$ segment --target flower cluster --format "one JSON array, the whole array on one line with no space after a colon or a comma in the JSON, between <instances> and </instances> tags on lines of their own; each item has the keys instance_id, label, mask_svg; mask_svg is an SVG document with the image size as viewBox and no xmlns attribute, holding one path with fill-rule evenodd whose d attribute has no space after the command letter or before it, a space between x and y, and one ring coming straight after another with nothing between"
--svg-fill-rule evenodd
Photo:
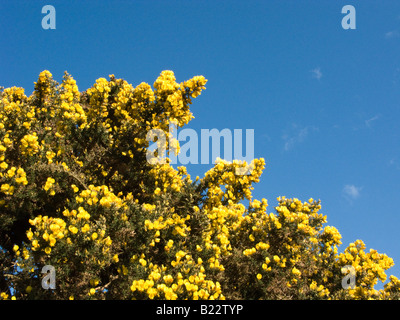
<instances>
[{"instance_id":1,"label":"flower cluster","mask_svg":"<svg viewBox=\"0 0 400 320\"><path fill-rule=\"evenodd\" d=\"M200 258L197 262L193 260L192 256L182 251L178 251L175 256L177 258L171 262L172 269L163 265L161 266L148 263L144 255L131 257L133 262L137 260L139 264L139 268L143 270L147 275L146 279L133 280L132 284L130 288L136 299L145 298L155 299L156 298L170 300L182 299L184 297L195 300L202 299L224 299L220 283L206 279L205 271Z\"/></svg>"},{"instance_id":2,"label":"flower cluster","mask_svg":"<svg viewBox=\"0 0 400 320\"><path fill-rule=\"evenodd\" d=\"M358 240L348 246L343 253L339 254L338 259L338 265L342 266L349 265L353 267L356 273L355 276L357 280L358 284L355 289L350 289L349 292L350 296L355 299L366 299L377 298L383 293L373 288L379 280L385 283L387 276L384 272L394 265L393 259L384 254L380 254L376 250L370 249L369 252L365 252L366 247L362 240ZM396 284L396 279L392 277L392 283Z\"/></svg>"}]
</instances>

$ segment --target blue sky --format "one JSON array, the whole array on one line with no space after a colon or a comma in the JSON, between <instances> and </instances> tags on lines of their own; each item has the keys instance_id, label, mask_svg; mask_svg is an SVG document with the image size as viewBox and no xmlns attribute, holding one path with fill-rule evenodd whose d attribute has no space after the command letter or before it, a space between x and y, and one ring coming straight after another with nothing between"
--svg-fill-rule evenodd
<instances>
[{"instance_id":1,"label":"blue sky","mask_svg":"<svg viewBox=\"0 0 400 320\"><path fill-rule=\"evenodd\" d=\"M201 128L255 129L255 157L265 157L266 168L254 191L255 198L268 198L271 210L278 196L296 197L305 201L311 197L322 201L322 212L327 215L329 225L335 226L343 235L343 248L357 239L362 239L366 245L392 257L397 265L388 271L400 277L400 148L400 2L371 0L322 1L256 0L180 1L7 1L0 1L1 21L0 86L22 86L29 95L40 72L48 68L59 82L65 69L75 78L81 91L91 86L97 78L113 74L135 85L143 81L152 84L162 70L174 70L178 82L203 74L208 79L207 90L193 102L192 111L196 118L187 126L199 132ZM41 8L48 3L56 8L56 30L43 30ZM341 7L351 4L356 8L356 30L343 30ZM190 165L190 173L201 176L211 165Z\"/></svg>"}]
</instances>

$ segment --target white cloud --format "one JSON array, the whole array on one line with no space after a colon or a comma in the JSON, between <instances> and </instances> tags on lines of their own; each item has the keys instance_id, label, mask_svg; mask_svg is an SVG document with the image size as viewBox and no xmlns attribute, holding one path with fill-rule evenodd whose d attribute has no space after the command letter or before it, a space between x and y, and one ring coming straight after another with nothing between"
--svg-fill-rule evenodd
<instances>
[{"instance_id":1,"label":"white cloud","mask_svg":"<svg viewBox=\"0 0 400 320\"><path fill-rule=\"evenodd\" d=\"M350 200L354 200L358 198L360 195L360 194L362 187L357 187L354 185L345 185L343 189L343 192L344 196Z\"/></svg>"},{"instance_id":2,"label":"white cloud","mask_svg":"<svg viewBox=\"0 0 400 320\"><path fill-rule=\"evenodd\" d=\"M390 31L386 33L385 34L385 38L387 39L396 38L400 36L400 35L399 31L395 30L391 31Z\"/></svg>"},{"instance_id":3,"label":"white cloud","mask_svg":"<svg viewBox=\"0 0 400 320\"><path fill-rule=\"evenodd\" d=\"M313 78L315 78L319 80L321 79L323 75L321 71L320 67L318 67L312 70L311 71Z\"/></svg>"},{"instance_id":4,"label":"white cloud","mask_svg":"<svg viewBox=\"0 0 400 320\"><path fill-rule=\"evenodd\" d=\"M284 150L286 151L290 150L293 146L304 141L311 131L315 131L319 129L313 126L307 126L302 128L298 128L298 125L294 124L293 126L293 130L294 131L289 134L287 133L282 136L282 138L284 141Z\"/></svg>"}]
</instances>

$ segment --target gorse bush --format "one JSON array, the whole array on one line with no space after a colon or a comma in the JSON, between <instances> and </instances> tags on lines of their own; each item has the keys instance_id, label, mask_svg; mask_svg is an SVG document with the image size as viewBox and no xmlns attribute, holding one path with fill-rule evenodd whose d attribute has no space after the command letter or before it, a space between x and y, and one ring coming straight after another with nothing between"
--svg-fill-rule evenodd
<instances>
[{"instance_id":1,"label":"gorse bush","mask_svg":"<svg viewBox=\"0 0 400 320\"><path fill-rule=\"evenodd\" d=\"M320 213L320 201L280 198L273 212L267 212L267 199L257 200L252 197L253 184L258 182L265 165L264 158L251 161L252 169L248 175L236 175L237 170L250 164L244 162L219 160L202 178L192 179L184 166L174 168L168 163L152 164L145 158L149 145L145 135L152 129L162 129L170 139L169 125L185 126L193 117L189 106L205 87L207 80L200 75L178 84L172 71L163 71L152 86L142 83L135 87L111 75L109 80L100 77L89 90L80 93L74 79L66 72L60 84L54 81L50 72L44 70L40 75L32 95L27 98L23 88L12 87L0 90L0 294L2 299L392 299L399 297L400 281L394 277L380 290L373 289L378 281L386 281L385 271L393 265L392 259L373 250L367 251L363 241L357 240L340 253L341 236L336 228L326 225L326 216ZM53 266L56 272L56 289L42 288L42 268L46 265ZM343 289L344 265L355 269L355 287ZM178 140L169 139L178 151Z\"/></svg>"}]
</instances>

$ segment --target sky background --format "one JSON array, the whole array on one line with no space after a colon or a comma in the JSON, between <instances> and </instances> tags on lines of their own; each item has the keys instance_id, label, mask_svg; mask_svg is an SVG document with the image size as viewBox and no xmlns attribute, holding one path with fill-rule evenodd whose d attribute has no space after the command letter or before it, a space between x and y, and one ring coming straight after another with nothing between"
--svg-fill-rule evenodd
<instances>
[{"instance_id":1,"label":"sky background","mask_svg":"<svg viewBox=\"0 0 400 320\"><path fill-rule=\"evenodd\" d=\"M361 238L368 246L392 257L396 265L387 272L400 277L400 54L400 1L261 0L171 1L158 0L126 1L11 1L0 0L1 20L0 87L21 86L29 96L40 72L47 68L59 82L66 70L77 80L80 91L86 90L99 78L114 74L135 86L144 81L152 85L162 70L174 70L178 83L197 75L203 75L208 79L207 88L191 105L195 118L186 126L200 133L200 129L254 129L255 157L265 157L266 168L253 193L256 199L267 198L272 212L278 196L295 197L305 201L311 198L322 200L322 213L327 215L328 224L336 227L343 236L341 251L351 242ZM49 4L56 8L56 30L42 30L42 7ZM351 4L356 8L356 30L342 29L342 7ZM202 176L211 165L189 165L189 174Z\"/></svg>"}]
</instances>

